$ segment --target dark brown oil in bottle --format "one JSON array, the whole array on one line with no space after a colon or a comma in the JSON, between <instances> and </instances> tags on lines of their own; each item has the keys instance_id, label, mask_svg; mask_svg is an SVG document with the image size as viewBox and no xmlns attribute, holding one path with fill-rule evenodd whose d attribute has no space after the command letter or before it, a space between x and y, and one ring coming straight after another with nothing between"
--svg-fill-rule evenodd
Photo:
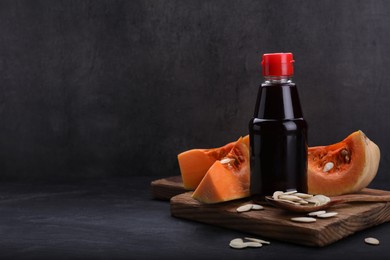
<instances>
[{"instance_id":1,"label":"dark brown oil in bottle","mask_svg":"<svg viewBox=\"0 0 390 260\"><path fill-rule=\"evenodd\" d=\"M279 76L275 77L266 77L266 81L260 86L256 103L254 115L249 124L250 140L250 165L251 169L250 182L250 187L251 195L263 196L268 195L272 195L275 190L285 191L295 189L301 192L307 192L307 124L303 116L296 85L291 80L290 76Z\"/></svg>"}]
</instances>

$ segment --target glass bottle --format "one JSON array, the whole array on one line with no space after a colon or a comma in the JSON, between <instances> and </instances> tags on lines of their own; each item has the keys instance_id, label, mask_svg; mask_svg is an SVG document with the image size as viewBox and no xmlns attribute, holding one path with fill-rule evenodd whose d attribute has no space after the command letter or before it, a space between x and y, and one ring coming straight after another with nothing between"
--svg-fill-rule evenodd
<instances>
[{"instance_id":1,"label":"glass bottle","mask_svg":"<svg viewBox=\"0 0 390 260\"><path fill-rule=\"evenodd\" d=\"M259 88L255 107L254 116L250 121L249 125L250 141L250 189L251 195L259 196L272 195L274 191L280 190L281 191L296 190L300 192L307 192L307 122L304 120L296 85L292 80L294 62L292 53L271 53L263 55L262 66L265 80Z\"/></svg>"}]
</instances>

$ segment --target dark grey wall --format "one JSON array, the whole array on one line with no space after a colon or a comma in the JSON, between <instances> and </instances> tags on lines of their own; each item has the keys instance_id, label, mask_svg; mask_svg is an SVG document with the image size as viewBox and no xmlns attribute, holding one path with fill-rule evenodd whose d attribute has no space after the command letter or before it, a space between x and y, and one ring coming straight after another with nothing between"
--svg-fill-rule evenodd
<instances>
[{"instance_id":1,"label":"dark grey wall","mask_svg":"<svg viewBox=\"0 0 390 260\"><path fill-rule=\"evenodd\" d=\"M268 52L291 51L295 57L295 81L298 85L305 116L309 124L309 145L323 145L337 142L359 128L381 147L382 153L380 169L375 183L382 185L390 182L389 100L390 96L390 1L275 1L156 1L0 1L0 179L57 179L130 175L153 175L166 176L178 174L176 155L187 149L219 146L247 133L247 125L252 114L258 86L262 80L260 66L261 54Z\"/></svg>"}]
</instances>

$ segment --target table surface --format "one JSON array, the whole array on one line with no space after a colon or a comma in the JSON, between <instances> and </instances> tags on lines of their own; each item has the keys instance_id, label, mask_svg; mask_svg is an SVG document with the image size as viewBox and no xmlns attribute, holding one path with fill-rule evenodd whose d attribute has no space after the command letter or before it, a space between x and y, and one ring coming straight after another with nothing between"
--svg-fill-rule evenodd
<instances>
[{"instance_id":1,"label":"table surface","mask_svg":"<svg viewBox=\"0 0 390 260\"><path fill-rule=\"evenodd\" d=\"M339 259L347 256L356 259L390 259L390 222L354 234L326 247L316 248L302 246L271 240L271 245L260 248L232 249L228 246L230 240L237 237L253 236L240 232L176 218L170 215L169 201L153 200L150 189L150 182L161 177L136 177L96 180L68 183L22 183L0 182L0 259L38 258L40 259L56 257L56 259L88 258L163 259L215 259L219 257L227 259L278 259L282 257L289 259ZM382 242L378 247L364 244L365 237L376 237Z\"/></svg>"}]
</instances>

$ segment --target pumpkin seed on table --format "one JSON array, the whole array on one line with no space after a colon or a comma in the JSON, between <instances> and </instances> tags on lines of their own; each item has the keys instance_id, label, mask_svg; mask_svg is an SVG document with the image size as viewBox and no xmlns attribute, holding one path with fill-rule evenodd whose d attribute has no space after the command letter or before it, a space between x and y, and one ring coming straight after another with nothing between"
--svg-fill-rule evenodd
<instances>
[{"instance_id":1,"label":"pumpkin seed on table","mask_svg":"<svg viewBox=\"0 0 390 260\"><path fill-rule=\"evenodd\" d=\"M240 249L248 247L261 247L261 244L257 242L252 242L249 244L248 244L249 242L244 242L241 238L237 238L230 241L229 246L236 249ZM257 245L260 244L260 246ZM255 243L257 244L254 244Z\"/></svg>"},{"instance_id":2,"label":"pumpkin seed on table","mask_svg":"<svg viewBox=\"0 0 390 260\"><path fill-rule=\"evenodd\" d=\"M253 238L246 237L245 239L250 241L249 242L247 241L244 242L244 240L240 238L237 238L230 241L229 246L236 249L240 249L249 247L253 247L257 248L262 247L262 244L270 244L270 242L264 240Z\"/></svg>"},{"instance_id":3,"label":"pumpkin seed on table","mask_svg":"<svg viewBox=\"0 0 390 260\"><path fill-rule=\"evenodd\" d=\"M249 241L257 242L263 244L271 244L269 243L271 242L260 239L253 238L247 237L244 238L247 240L251 240Z\"/></svg>"},{"instance_id":4,"label":"pumpkin seed on table","mask_svg":"<svg viewBox=\"0 0 390 260\"><path fill-rule=\"evenodd\" d=\"M244 243L242 239L241 238L238 238L231 240L229 244L230 247L240 249L238 248L243 248L246 247L242 244Z\"/></svg>"},{"instance_id":5,"label":"pumpkin seed on table","mask_svg":"<svg viewBox=\"0 0 390 260\"><path fill-rule=\"evenodd\" d=\"M258 242L254 242L250 241L252 242L244 242L243 244L248 247L262 247L262 244Z\"/></svg>"},{"instance_id":6,"label":"pumpkin seed on table","mask_svg":"<svg viewBox=\"0 0 390 260\"><path fill-rule=\"evenodd\" d=\"M381 242L377 239L372 237L369 237L364 239L365 243L372 245L379 245L380 243Z\"/></svg>"}]
</instances>

